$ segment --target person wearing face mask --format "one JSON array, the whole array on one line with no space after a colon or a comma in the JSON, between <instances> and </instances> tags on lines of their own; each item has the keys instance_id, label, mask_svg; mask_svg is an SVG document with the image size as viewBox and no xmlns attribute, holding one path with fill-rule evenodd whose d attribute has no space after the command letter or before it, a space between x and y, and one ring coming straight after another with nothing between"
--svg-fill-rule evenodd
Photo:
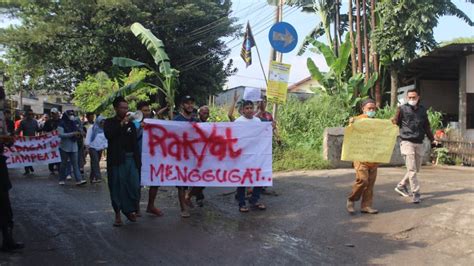
<instances>
[{"instance_id":1,"label":"person wearing face mask","mask_svg":"<svg viewBox=\"0 0 474 266\"><path fill-rule=\"evenodd\" d=\"M73 174L76 181L76 185L83 185L87 183L83 178L79 170L78 155L78 151L79 151L77 142L79 138L82 138L82 134L78 128L75 122L76 117L73 110L67 110L63 115L57 129L59 136L61 140L59 148L61 158L59 180L59 185L65 185L66 175L67 177L68 159L72 165Z\"/></svg>"},{"instance_id":2,"label":"person wearing face mask","mask_svg":"<svg viewBox=\"0 0 474 266\"><path fill-rule=\"evenodd\" d=\"M410 196L407 187L409 183L411 190L413 203L419 203L421 199L420 192L420 186L418 181L417 174L421 169L423 150L423 141L426 135L432 143L436 144L433 134L431 130L426 108L419 103L420 98L418 93L415 89L407 91L407 103L398 108L395 116L391 121L400 128L400 139L401 137L400 149L401 153L404 158L407 171L404 177L395 188L395 191L405 198Z\"/></svg>"},{"instance_id":3,"label":"person wearing face mask","mask_svg":"<svg viewBox=\"0 0 474 266\"><path fill-rule=\"evenodd\" d=\"M99 115L94 122L94 124L88 128L85 141L85 145L87 150L90 157L91 170L90 175L90 183L98 183L102 182L102 178L100 170L100 162L102 151L106 149L108 144L103 131L104 123L104 117Z\"/></svg>"},{"instance_id":4,"label":"person wearing face mask","mask_svg":"<svg viewBox=\"0 0 474 266\"><path fill-rule=\"evenodd\" d=\"M354 206L355 202L362 198L361 205L361 213L377 214L378 210L372 208L373 200L373 190L377 175L378 164L370 162L362 162L354 161L353 164L356 174L356 179L352 187L352 191L347 199L346 209L350 214L354 214L355 212ZM362 102L361 107L364 114L351 118L349 121L350 125L359 119L367 119L374 118L376 113L376 104L374 100L370 99L367 99Z\"/></svg>"},{"instance_id":5,"label":"person wearing face mask","mask_svg":"<svg viewBox=\"0 0 474 266\"><path fill-rule=\"evenodd\" d=\"M13 239L13 215L9 195L9 191L12 187L10 180L5 156L3 156L4 149L3 145L9 145L14 143L14 139L10 132L8 132L8 128L6 123L4 114L5 98L5 93L3 87L0 85L0 227L3 236L2 251L8 252L24 248L24 244L17 242Z\"/></svg>"}]
</instances>

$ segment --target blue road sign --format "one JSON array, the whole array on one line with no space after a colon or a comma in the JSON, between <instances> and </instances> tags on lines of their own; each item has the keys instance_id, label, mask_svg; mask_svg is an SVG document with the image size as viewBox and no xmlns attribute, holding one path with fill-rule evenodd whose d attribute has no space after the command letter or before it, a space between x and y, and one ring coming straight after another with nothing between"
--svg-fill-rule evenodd
<instances>
[{"instance_id":1,"label":"blue road sign","mask_svg":"<svg viewBox=\"0 0 474 266\"><path fill-rule=\"evenodd\" d=\"M277 51L283 53L287 53L292 51L296 47L298 39L297 33L295 29L291 24L284 22L280 22L273 25L269 32L269 40L272 47Z\"/></svg>"}]
</instances>

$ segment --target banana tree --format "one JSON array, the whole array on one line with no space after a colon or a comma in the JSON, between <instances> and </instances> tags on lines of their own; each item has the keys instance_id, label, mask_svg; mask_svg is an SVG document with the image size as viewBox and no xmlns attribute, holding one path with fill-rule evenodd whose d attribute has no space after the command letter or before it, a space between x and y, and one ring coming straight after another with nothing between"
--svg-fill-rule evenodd
<instances>
[{"instance_id":1,"label":"banana tree","mask_svg":"<svg viewBox=\"0 0 474 266\"><path fill-rule=\"evenodd\" d=\"M362 100L368 97L369 93L369 89L373 86L378 76L375 74L364 84L364 77L361 73L354 75L349 78L347 74L347 70L351 49L351 44L348 33L344 41L341 45L340 49L339 56L336 56L333 50L328 45L313 39L306 40L313 46L312 51L323 54L330 71L322 73L311 58L307 58L307 67L313 79L319 82L319 86L316 88L329 95L336 95L342 97L346 103L347 106L354 107Z\"/></svg>"},{"instance_id":2,"label":"banana tree","mask_svg":"<svg viewBox=\"0 0 474 266\"><path fill-rule=\"evenodd\" d=\"M146 47L148 51L154 59L155 68L146 63L123 57L114 57L112 63L117 66L126 68L135 67L144 67L150 70L157 79L159 80L160 84L155 84L147 83L144 79L122 87L111 95L98 109L100 109L112 103L114 98L118 96L124 96L144 86L150 86L155 87L165 95L165 99L169 107L169 117L172 118L174 102L176 91L176 86L178 82L179 71L171 67L169 58L165 51L165 47L162 41L155 36L150 30L144 27L139 23L136 22L131 25L131 31Z\"/></svg>"}]
</instances>

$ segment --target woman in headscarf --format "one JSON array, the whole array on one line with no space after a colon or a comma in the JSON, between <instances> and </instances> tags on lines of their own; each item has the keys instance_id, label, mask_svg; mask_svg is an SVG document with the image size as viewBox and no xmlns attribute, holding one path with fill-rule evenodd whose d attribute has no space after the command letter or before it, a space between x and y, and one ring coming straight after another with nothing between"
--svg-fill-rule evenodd
<instances>
[{"instance_id":1,"label":"woman in headscarf","mask_svg":"<svg viewBox=\"0 0 474 266\"><path fill-rule=\"evenodd\" d=\"M100 161L103 150L107 148L108 141L105 137L103 129L104 123L104 117L98 116L94 122L93 126L88 128L86 137L85 144L88 149L91 161L91 165L90 182L93 183L98 183L102 181L100 169Z\"/></svg>"},{"instance_id":2,"label":"woman in headscarf","mask_svg":"<svg viewBox=\"0 0 474 266\"><path fill-rule=\"evenodd\" d=\"M57 130L60 138L61 138L61 142L59 147L61 158L59 181L59 185L65 185L66 175L67 177L68 159L72 165L73 170L73 174L76 181L76 185L82 185L87 183L87 181L83 179L79 169L78 158L78 147L77 140L82 137L81 133L74 121L75 119L75 114L73 110L68 110L63 114Z\"/></svg>"}]
</instances>

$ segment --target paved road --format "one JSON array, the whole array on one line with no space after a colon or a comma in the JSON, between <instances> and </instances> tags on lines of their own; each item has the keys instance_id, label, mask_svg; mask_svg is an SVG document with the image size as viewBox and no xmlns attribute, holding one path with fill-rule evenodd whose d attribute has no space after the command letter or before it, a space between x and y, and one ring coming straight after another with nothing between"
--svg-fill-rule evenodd
<instances>
[{"instance_id":1,"label":"paved road","mask_svg":"<svg viewBox=\"0 0 474 266\"><path fill-rule=\"evenodd\" d=\"M382 212L377 215L361 215L349 216L344 209L345 199L355 175L351 169L339 170L295 172L277 174L273 189L279 195L267 195L262 198L269 210L240 214L230 189L206 189L207 201L205 207L193 210L191 219L182 219L178 215L176 188L164 188L159 192L158 204L166 214L161 218L145 215L136 223L128 223L120 228L112 228L113 216L105 183L76 187L71 183L62 188L44 171L31 178L22 177L20 171L12 171L14 188L11 194L15 214L17 238L23 240L28 247L20 253L10 254L0 254L0 265L84 265L99 264L122 265L152 265L156 264L175 265L281 265L354 264L471 265L474 261L474 168L445 168L425 167L422 172L421 183L423 195L421 204L415 205L407 202L392 190L403 173L403 168L381 168L376 185L375 206ZM147 199L145 194L142 200L143 209Z\"/></svg>"}]
</instances>

